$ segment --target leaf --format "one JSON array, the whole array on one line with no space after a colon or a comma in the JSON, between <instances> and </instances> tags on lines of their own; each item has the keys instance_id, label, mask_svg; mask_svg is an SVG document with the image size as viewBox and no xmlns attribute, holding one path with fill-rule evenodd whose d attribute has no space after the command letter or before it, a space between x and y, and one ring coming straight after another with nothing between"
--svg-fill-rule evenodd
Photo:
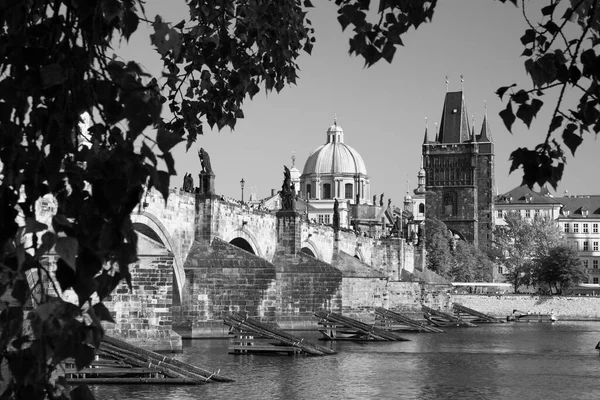
<instances>
[{"instance_id":1,"label":"leaf","mask_svg":"<svg viewBox=\"0 0 600 400\"><path fill-rule=\"evenodd\" d=\"M551 133L559 127L561 126L563 121L564 117L560 115L555 115L557 116L554 116L551 122L549 129L549 134Z\"/></svg>"},{"instance_id":2,"label":"leaf","mask_svg":"<svg viewBox=\"0 0 600 400\"><path fill-rule=\"evenodd\" d=\"M522 104L529 100L529 96L527 92L524 90L519 90L519 91L511 96L511 100L517 103Z\"/></svg>"},{"instance_id":3,"label":"leaf","mask_svg":"<svg viewBox=\"0 0 600 400\"><path fill-rule=\"evenodd\" d=\"M78 242L76 238L70 237L58 237L55 249L56 252L74 271L76 267L76 258L78 250Z\"/></svg>"},{"instance_id":4,"label":"leaf","mask_svg":"<svg viewBox=\"0 0 600 400\"><path fill-rule=\"evenodd\" d=\"M571 151L574 157L576 150L583 140L581 136L573 132L578 128L575 124L569 123L564 130L562 135L563 141Z\"/></svg>"},{"instance_id":5,"label":"leaf","mask_svg":"<svg viewBox=\"0 0 600 400\"><path fill-rule=\"evenodd\" d=\"M92 307L97 317L102 321L106 321L108 322L115 323L115 322L110 313L110 312L103 303L99 302L101 303L97 303Z\"/></svg>"},{"instance_id":6,"label":"leaf","mask_svg":"<svg viewBox=\"0 0 600 400\"><path fill-rule=\"evenodd\" d=\"M156 171L154 175L153 184L160 193L161 193L166 204L168 198L169 192L169 186L170 176L167 172L163 171Z\"/></svg>"},{"instance_id":7,"label":"leaf","mask_svg":"<svg viewBox=\"0 0 600 400\"><path fill-rule=\"evenodd\" d=\"M123 20L123 35L128 42L130 37L137 29L139 22L139 18L135 12L131 9L127 9L124 13Z\"/></svg>"},{"instance_id":8,"label":"leaf","mask_svg":"<svg viewBox=\"0 0 600 400\"><path fill-rule=\"evenodd\" d=\"M541 12L543 16L548 16L553 14L554 10L558 4L558 1L553 4L546 6L541 9Z\"/></svg>"},{"instance_id":9,"label":"leaf","mask_svg":"<svg viewBox=\"0 0 600 400\"><path fill-rule=\"evenodd\" d=\"M509 102L505 110L501 111L499 114L508 130L512 133L511 129L513 124L516 119L512 109L511 102Z\"/></svg>"},{"instance_id":10,"label":"leaf","mask_svg":"<svg viewBox=\"0 0 600 400\"><path fill-rule=\"evenodd\" d=\"M90 365L93 360L95 356L95 352L93 348L88 345L83 343L79 343L77 350L75 354L75 359L76 369L80 370Z\"/></svg>"},{"instance_id":11,"label":"leaf","mask_svg":"<svg viewBox=\"0 0 600 400\"><path fill-rule=\"evenodd\" d=\"M176 133L163 127L159 127L157 134L157 143L160 150L164 153L168 152L176 145L184 140L181 135L179 135Z\"/></svg>"},{"instance_id":12,"label":"leaf","mask_svg":"<svg viewBox=\"0 0 600 400\"><path fill-rule=\"evenodd\" d=\"M68 289L72 287L76 282L76 275L74 270L60 257L57 261L57 268L55 274L56 279L59 284L60 288L63 292Z\"/></svg>"},{"instance_id":13,"label":"leaf","mask_svg":"<svg viewBox=\"0 0 600 400\"><path fill-rule=\"evenodd\" d=\"M513 84L509 86L501 87L498 89L497 89L496 93L500 98L502 101L502 98L505 93L508 89L516 86L516 83L513 83Z\"/></svg>"},{"instance_id":14,"label":"leaf","mask_svg":"<svg viewBox=\"0 0 600 400\"><path fill-rule=\"evenodd\" d=\"M520 38L522 44L525 45L534 41L536 35L534 30L532 29L528 29L524 32L526 33Z\"/></svg>"},{"instance_id":15,"label":"leaf","mask_svg":"<svg viewBox=\"0 0 600 400\"><path fill-rule=\"evenodd\" d=\"M25 217L25 221L26 225L25 233L36 233L48 229L47 225L38 221L33 217Z\"/></svg>"},{"instance_id":16,"label":"leaf","mask_svg":"<svg viewBox=\"0 0 600 400\"><path fill-rule=\"evenodd\" d=\"M65 230L66 229L71 229L73 225L64 214L56 214L52 219L52 225L55 232L58 233Z\"/></svg>"},{"instance_id":17,"label":"leaf","mask_svg":"<svg viewBox=\"0 0 600 400\"><path fill-rule=\"evenodd\" d=\"M67 80L67 75L64 70L60 65L55 63L56 64L52 64L43 66L40 70L40 74L43 90L63 83Z\"/></svg>"},{"instance_id":18,"label":"leaf","mask_svg":"<svg viewBox=\"0 0 600 400\"><path fill-rule=\"evenodd\" d=\"M13 287L11 292L11 296L17 300L21 305L25 304L29 289L27 282L23 279L19 279L14 282Z\"/></svg>"}]
</instances>

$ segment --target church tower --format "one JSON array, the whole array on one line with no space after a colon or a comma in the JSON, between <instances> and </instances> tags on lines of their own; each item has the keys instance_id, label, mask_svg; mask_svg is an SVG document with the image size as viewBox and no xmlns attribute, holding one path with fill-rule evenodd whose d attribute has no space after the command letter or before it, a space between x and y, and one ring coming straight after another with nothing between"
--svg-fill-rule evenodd
<instances>
[{"instance_id":1,"label":"church tower","mask_svg":"<svg viewBox=\"0 0 600 400\"><path fill-rule=\"evenodd\" d=\"M493 227L494 149L486 113L484 117L480 134L476 135L475 128L470 126L464 96L462 90L458 92L446 92L439 129L433 141L428 139L427 132L422 146L423 166L425 173L425 209L427 217L436 217L445 223L452 232L483 250L491 244Z\"/></svg>"}]
</instances>

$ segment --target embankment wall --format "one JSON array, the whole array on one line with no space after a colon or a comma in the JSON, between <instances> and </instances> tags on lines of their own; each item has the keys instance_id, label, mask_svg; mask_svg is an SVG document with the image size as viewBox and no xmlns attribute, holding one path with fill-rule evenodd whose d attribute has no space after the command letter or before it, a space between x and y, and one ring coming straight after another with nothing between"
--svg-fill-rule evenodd
<instances>
[{"instance_id":1,"label":"embankment wall","mask_svg":"<svg viewBox=\"0 0 600 400\"><path fill-rule=\"evenodd\" d=\"M505 317L512 314L514 310L544 314L549 313L553 311L557 316L559 320L600 320L600 297L596 296L550 296L528 295L474 295L452 294L451 301L490 315L498 317Z\"/></svg>"}]
</instances>

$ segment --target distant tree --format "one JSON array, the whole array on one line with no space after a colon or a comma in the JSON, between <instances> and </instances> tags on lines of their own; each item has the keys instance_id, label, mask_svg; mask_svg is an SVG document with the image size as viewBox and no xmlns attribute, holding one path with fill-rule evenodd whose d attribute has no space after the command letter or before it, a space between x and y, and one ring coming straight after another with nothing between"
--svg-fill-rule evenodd
<instances>
[{"instance_id":1,"label":"distant tree","mask_svg":"<svg viewBox=\"0 0 600 400\"><path fill-rule=\"evenodd\" d=\"M487 281L491 279L493 267L493 264L487 255L471 244L465 241L455 238L444 223L436 218L427 218L425 222L426 226L426 234L427 268L448 279L454 281L466 282Z\"/></svg>"},{"instance_id":2,"label":"distant tree","mask_svg":"<svg viewBox=\"0 0 600 400\"><path fill-rule=\"evenodd\" d=\"M434 217L432 218L427 218L425 222L427 261L427 268L446 278L450 278L450 269L452 268L454 261L452 250L454 239L447 227L443 222Z\"/></svg>"},{"instance_id":3,"label":"distant tree","mask_svg":"<svg viewBox=\"0 0 600 400\"><path fill-rule=\"evenodd\" d=\"M577 254L577 252L565 245L561 245L551 249L547 255L539 260L539 281L549 285L553 293L558 294L563 294L566 290L583 281L586 277L586 273L582 263Z\"/></svg>"},{"instance_id":4,"label":"distant tree","mask_svg":"<svg viewBox=\"0 0 600 400\"><path fill-rule=\"evenodd\" d=\"M537 278L535 267L535 262L548 254L551 248L560 244L562 240L562 234L556 222L548 217L523 218L519 212L511 212L506 215L505 219L506 225L496 225L494 232L494 240L492 246L491 253L496 262L504 266L507 271L504 276L513 286L516 292L519 286L533 284Z\"/></svg>"},{"instance_id":5,"label":"distant tree","mask_svg":"<svg viewBox=\"0 0 600 400\"><path fill-rule=\"evenodd\" d=\"M464 282L490 282L492 278L494 265L487 255L470 243L459 239L456 244L453 254L453 266L450 271L450 276L453 281Z\"/></svg>"}]
</instances>

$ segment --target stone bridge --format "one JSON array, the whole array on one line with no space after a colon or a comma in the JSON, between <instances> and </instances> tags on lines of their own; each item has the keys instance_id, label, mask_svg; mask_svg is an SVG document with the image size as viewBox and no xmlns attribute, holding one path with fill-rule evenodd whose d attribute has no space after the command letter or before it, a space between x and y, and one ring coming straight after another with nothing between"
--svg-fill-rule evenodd
<instances>
[{"instance_id":1,"label":"stone bridge","mask_svg":"<svg viewBox=\"0 0 600 400\"><path fill-rule=\"evenodd\" d=\"M433 291L423 290L423 282L435 280L424 267L424 249L397 237L375 238L360 236L351 231L335 231L329 226L310 223L294 211L263 211L223 200L218 196L207 194L202 195L172 190L166 203L158 192L151 191L146 195L140 208L132 214L132 221L140 236L138 247L139 261L131 267L133 286L132 292L123 284L114 291L107 303L117 324L108 327L108 332L149 348L164 350L181 348L181 337L206 337L227 335L227 331L222 321L223 312L242 311L261 319L278 323L282 328L315 328L314 311L322 308L345 313L364 313L378 306L403 305L418 311L423 300L434 306L442 299ZM49 214L51 202L40 208Z\"/></svg>"}]
</instances>

